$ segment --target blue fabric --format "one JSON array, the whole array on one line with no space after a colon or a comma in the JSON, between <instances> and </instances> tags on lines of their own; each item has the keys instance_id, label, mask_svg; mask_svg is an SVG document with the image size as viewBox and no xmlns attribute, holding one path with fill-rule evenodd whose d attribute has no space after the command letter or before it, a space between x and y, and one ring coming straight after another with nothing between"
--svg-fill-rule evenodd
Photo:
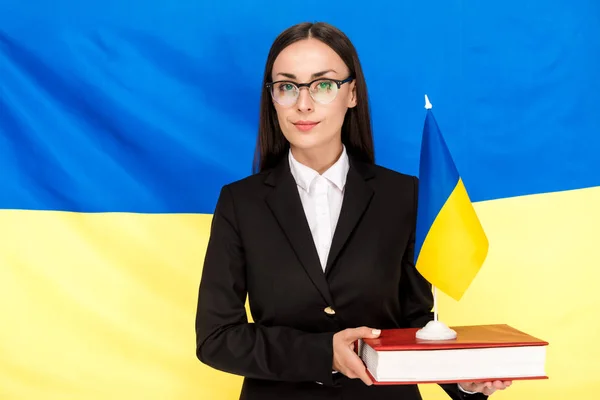
<instances>
[{"instance_id":1,"label":"blue fabric","mask_svg":"<svg viewBox=\"0 0 600 400\"><path fill-rule=\"evenodd\" d=\"M377 163L416 176L423 121L423 95L428 93L454 159L473 201L600 185L600 115L595 97L600 93L600 2L467 2L459 1L391 2L382 9L380 4L353 1L302 4L259 2L140 1L122 2L0 0L0 208L68 210L86 212L111 211L149 212L212 212L221 185L250 174L257 127L262 72L270 44L280 31L297 22L323 20L342 28L356 44L366 74L372 106Z\"/></svg>"}]
</instances>

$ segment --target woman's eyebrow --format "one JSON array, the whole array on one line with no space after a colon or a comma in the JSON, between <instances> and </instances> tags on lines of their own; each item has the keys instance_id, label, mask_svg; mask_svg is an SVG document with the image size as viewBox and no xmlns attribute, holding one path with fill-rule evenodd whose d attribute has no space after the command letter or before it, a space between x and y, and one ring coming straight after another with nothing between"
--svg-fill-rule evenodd
<instances>
[{"instance_id":1,"label":"woman's eyebrow","mask_svg":"<svg viewBox=\"0 0 600 400\"><path fill-rule=\"evenodd\" d=\"M332 69L328 69L330 70L321 71L316 73L314 73L311 75L311 79L315 79L321 77L330 72L336 73L336 71ZM290 79L297 79L296 75L289 73L279 73L276 75L280 75Z\"/></svg>"}]
</instances>

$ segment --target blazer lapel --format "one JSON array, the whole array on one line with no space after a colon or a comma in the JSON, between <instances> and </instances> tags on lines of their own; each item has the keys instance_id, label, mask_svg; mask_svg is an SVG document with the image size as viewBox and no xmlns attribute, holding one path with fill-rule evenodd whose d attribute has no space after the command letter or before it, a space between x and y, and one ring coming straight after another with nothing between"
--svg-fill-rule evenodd
<instances>
[{"instance_id":1,"label":"blazer lapel","mask_svg":"<svg viewBox=\"0 0 600 400\"><path fill-rule=\"evenodd\" d=\"M329 275L331 268L368 206L373 195L373 188L365 181L374 176L374 171L369 165L357 161L350 157L350 168L347 177L344 196L342 206L332 241L325 271L326 276Z\"/></svg>"},{"instance_id":2,"label":"blazer lapel","mask_svg":"<svg viewBox=\"0 0 600 400\"><path fill-rule=\"evenodd\" d=\"M274 171L266 178L265 183L274 187L272 192L267 196L266 201L290 243L296 255L312 281L323 297L327 304L333 304L332 298L318 255L302 205L295 181L289 169L288 157L284 157Z\"/></svg>"}]
</instances>

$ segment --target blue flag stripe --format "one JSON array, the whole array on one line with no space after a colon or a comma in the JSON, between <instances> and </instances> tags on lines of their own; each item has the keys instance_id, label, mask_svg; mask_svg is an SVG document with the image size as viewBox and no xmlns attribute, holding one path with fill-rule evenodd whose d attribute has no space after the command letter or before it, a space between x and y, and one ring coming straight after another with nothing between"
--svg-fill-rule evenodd
<instances>
[{"instance_id":1,"label":"blue flag stripe","mask_svg":"<svg viewBox=\"0 0 600 400\"><path fill-rule=\"evenodd\" d=\"M421 153L419 177L427 177L427 179L419 179L419 210L417 224L415 252L415 262L418 257L421 247L430 228L433 224L435 219L451 194L459 181L459 174L453 161L435 118L431 110L427 110L423 130L423 139Z\"/></svg>"},{"instance_id":2,"label":"blue flag stripe","mask_svg":"<svg viewBox=\"0 0 600 400\"><path fill-rule=\"evenodd\" d=\"M275 16L261 7L251 9L227 2L208 4L184 0L174 3L162 1L117 3L16 1L10 0L0 16L0 208L47 209L90 212L117 211L164 213L212 213L220 186L250 174L258 119L258 108L264 64L271 42L282 29L302 20L326 19L346 32L358 49L368 82L378 164L416 176L422 128L422 95L428 92L436 106L436 118L443 124L445 137L473 201L588 187L600 185L600 118L595 97L600 90L600 80L595 78L600 67L600 26L597 22L598 4L591 2L575 5L564 1L535 9L535 13L522 13L522 1L478 2L465 7L459 2L400 2L389 4L385 14L368 5L336 15L327 10L298 11L293 4L282 4ZM378 22L367 30L350 22L352 13L376 16ZM386 43L384 55L373 43Z\"/></svg>"}]
</instances>

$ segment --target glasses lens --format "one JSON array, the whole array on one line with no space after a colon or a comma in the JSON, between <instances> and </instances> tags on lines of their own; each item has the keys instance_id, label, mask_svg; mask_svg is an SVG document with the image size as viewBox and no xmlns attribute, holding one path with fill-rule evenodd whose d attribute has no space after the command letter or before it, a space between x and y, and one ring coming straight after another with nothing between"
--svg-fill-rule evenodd
<instances>
[{"instance_id":1,"label":"glasses lens","mask_svg":"<svg viewBox=\"0 0 600 400\"><path fill-rule=\"evenodd\" d=\"M338 88L337 84L333 81L329 80L318 80L313 83L310 88L311 94L315 101L322 104L326 104L332 102L335 98L337 94Z\"/></svg>"},{"instance_id":2,"label":"glasses lens","mask_svg":"<svg viewBox=\"0 0 600 400\"><path fill-rule=\"evenodd\" d=\"M273 98L276 102L282 105L286 106L293 105L296 101L299 91L297 86L291 82L277 82L272 86L271 90Z\"/></svg>"}]
</instances>

